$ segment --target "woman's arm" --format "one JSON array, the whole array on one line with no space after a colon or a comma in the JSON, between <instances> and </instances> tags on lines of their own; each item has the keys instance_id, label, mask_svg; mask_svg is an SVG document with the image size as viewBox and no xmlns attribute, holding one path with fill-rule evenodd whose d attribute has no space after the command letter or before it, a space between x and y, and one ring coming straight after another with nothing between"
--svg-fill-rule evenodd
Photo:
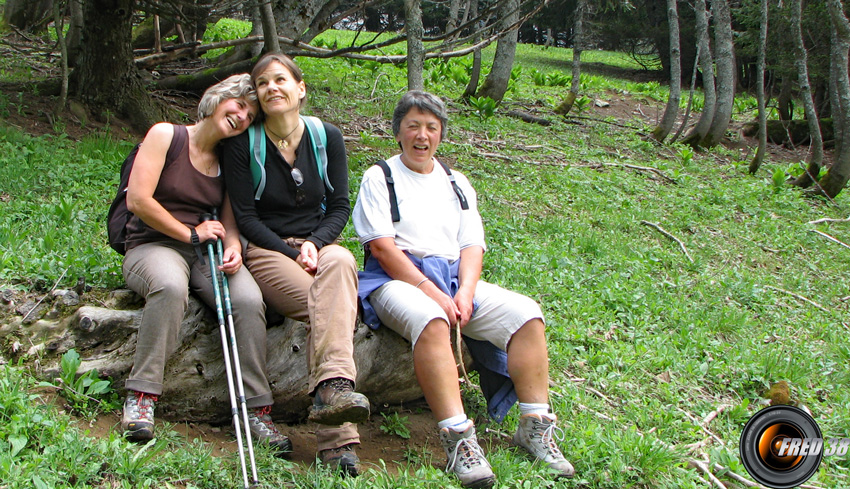
<instances>
[{"instance_id":1,"label":"woman's arm","mask_svg":"<svg viewBox=\"0 0 850 489\"><path fill-rule=\"evenodd\" d=\"M460 250L460 259L458 275L459 289L454 297L454 301L460 312L459 327L463 328L469 320L473 312L473 300L477 283L480 278L482 268L484 249L479 246L471 246Z\"/></svg>"},{"instance_id":2,"label":"woman's arm","mask_svg":"<svg viewBox=\"0 0 850 489\"><path fill-rule=\"evenodd\" d=\"M318 249L334 241L339 237L348 221L351 211L349 192L348 166L346 152L342 134L339 129L330 124L323 123L327 134L328 178L334 189L332 193L325 185L325 190L327 198L325 214L320 224L307 239L315 244Z\"/></svg>"},{"instance_id":3,"label":"woman's arm","mask_svg":"<svg viewBox=\"0 0 850 489\"><path fill-rule=\"evenodd\" d=\"M129 180L127 192L127 203L128 209L150 227L176 240L186 243L191 243L191 229L172 216L154 197L174 133L174 126L168 123L160 123L153 126L148 132L137 154ZM209 221L195 227L201 241L225 237L225 228L218 221Z\"/></svg>"},{"instance_id":4,"label":"woman's arm","mask_svg":"<svg viewBox=\"0 0 850 489\"><path fill-rule=\"evenodd\" d=\"M225 141L221 159L227 191L235 220L241 233L250 241L260 247L282 253L294 260L299 256L298 251L284 243L278 235L262 222L257 212L254 197L254 185L250 165L253 164L251 160L248 134L243 134ZM261 134L262 139L261 144L265 144L265 135ZM253 126L247 130L253 131ZM272 191L267 188L266 192Z\"/></svg>"},{"instance_id":5,"label":"woman's arm","mask_svg":"<svg viewBox=\"0 0 850 489\"><path fill-rule=\"evenodd\" d=\"M223 262L220 269L226 273L231 274L236 273L242 265L242 248L237 227L230 202L229 196L225 193L225 197L222 207L220 220L226 231L226 237L223 241Z\"/></svg>"},{"instance_id":6,"label":"woman's arm","mask_svg":"<svg viewBox=\"0 0 850 489\"><path fill-rule=\"evenodd\" d=\"M372 240L368 244L373 257L377 259L382 268L392 279L406 282L420 289L444 310L450 322L450 326L454 326L461 317L461 312L456 303L421 272L395 244L394 238L383 237Z\"/></svg>"}]
</instances>

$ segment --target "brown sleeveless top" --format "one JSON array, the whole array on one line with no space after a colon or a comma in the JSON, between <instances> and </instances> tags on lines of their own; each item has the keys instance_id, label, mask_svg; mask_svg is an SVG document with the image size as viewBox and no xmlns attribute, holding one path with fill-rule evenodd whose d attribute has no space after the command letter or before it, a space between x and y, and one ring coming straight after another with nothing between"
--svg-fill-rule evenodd
<instances>
[{"instance_id":1,"label":"brown sleeveless top","mask_svg":"<svg viewBox=\"0 0 850 489\"><path fill-rule=\"evenodd\" d=\"M153 195L156 200L179 221L189 227L195 227L201 222L200 215L209 212L213 207L220 208L224 198L224 181L222 175L211 177L200 172L192 165L189 155L189 138L186 126L174 124L174 134L158 184ZM127 226L127 251L141 244L156 241L174 239L148 226L138 216L133 216Z\"/></svg>"}]
</instances>

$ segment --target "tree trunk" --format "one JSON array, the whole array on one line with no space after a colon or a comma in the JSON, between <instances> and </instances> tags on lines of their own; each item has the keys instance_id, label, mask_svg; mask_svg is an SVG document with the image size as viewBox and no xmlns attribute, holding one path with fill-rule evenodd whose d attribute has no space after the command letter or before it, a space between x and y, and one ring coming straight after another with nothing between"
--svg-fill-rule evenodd
<instances>
[{"instance_id":1,"label":"tree trunk","mask_svg":"<svg viewBox=\"0 0 850 489\"><path fill-rule=\"evenodd\" d=\"M67 60L70 67L75 66L80 49L80 42L81 32L83 25L83 11L82 0L69 0L70 20L66 40L68 52Z\"/></svg>"},{"instance_id":2,"label":"tree trunk","mask_svg":"<svg viewBox=\"0 0 850 489\"><path fill-rule=\"evenodd\" d=\"M575 12L575 18L573 28L573 48L572 71L572 78L570 91L564 101L555 109L555 113L565 115L569 113L573 105L579 94L580 88L581 62L581 55L583 50L584 38L584 19L587 8L587 0L578 0Z\"/></svg>"},{"instance_id":3,"label":"tree trunk","mask_svg":"<svg viewBox=\"0 0 850 489\"><path fill-rule=\"evenodd\" d=\"M480 48L473 51L473 63L470 75L470 80L462 96L465 100L476 94L480 78L481 66L481 50ZM469 17L473 19L478 16L478 0L470 0L468 4ZM473 37L472 43L475 44L480 40L480 36L477 35ZM479 21L478 26L482 25L484 21ZM480 31L476 28L476 32Z\"/></svg>"},{"instance_id":4,"label":"tree trunk","mask_svg":"<svg viewBox=\"0 0 850 489\"><path fill-rule=\"evenodd\" d=\"M804 43L801 25L802 0L791 0L792 12L791 16L792 30L791 34L794 39L795 49L795 63L798 74L800 90L800 97L803 103L811 137L811 149L809 162L805 173L791 183L802 188L810 187L818 178L823 159L823 139L809 81L807 53Z\"/></svg>"},{"instance_id":5,"label":"tree trunk","mask_svg":"<svg viewBox=\"0 0 850 489\"><path fill-rule=\"evenodd\" d=\"M132 367L141 310L126 307L139 307L143 301L133 292L118 290L107 301L107 307L82 306L69 316L55 320L39 319L25 326L20 318L6 325L0 324L0 340L8 345L10 336L32 347L31 352L40 352L41 376L51 381L58 376L60 355L73 347L83 359L79 374L97 369L99 376L112 378L116 389L121 389ZM168 358L165 368L164 391L157 405L157 415L172 421L227 423L231 418L219 326L214 312L191 295L178 335L180 340L176 351ZM373 330L364 325L358 325L353 338L358 391L368 396L373 406L410 402L422 398L422 393L414 374L410 344L386 327ZM267 372L274 399L273 417L277 420L290 422L305 421L311 402L308 395L307 344L305 324L287 320L267 328Z\"/></svg>"},{"instance_id":6,"label":"tree trunk","mask_svg":"<svg viewBox=\"0 0 850 489\"><path fill-rule=\"evenodd\" d=\"M480 97L488 97L500 103L508 87L514 60L518 35L518 29L513 29L502 36L498 41L492 67L490 72L478 93ZM502 29L506 29L518 22L520 17L518 0L507 0L501 9Z\"/></svg>"},{"instance_id":7,"label":"tree trunk","mask_svg":"<svg viewBox=\"0 0 850 489\"><path fill-rule=\"evenodd\" d=\"M834 73L837 77L835 87L837 92L839 105L833 111L836 136L842 140L840 151L836 152L833 165L829 169L826 174L819 182L819 186L823 193L832 198L838 195L845 186L850 176L850 153L847 142L850 137L850 126L847 115L850 111L850 73L848 69L850 42L850 24L844 13L842 2L838 0L827 0L831 23L835 33L833 40L833 45L831 65L835 67Z\"/></svg>"},{"instance_id":8,"label":"tree trunk","mask_svg":"<svg viewBox=\"0 0 850 489\"><path fill-rule=\"evenodd\" d=\"M260 16L264 39L264 48L266 52L280 52L280 46L275 26L276 26L274 13L271 4L271 0L262 0L260 7Z\"/></svg>"},{"instance_id":9,"label":"tree trunk","mask_svg":"<svg viewBox=\"0 0 850 489\"><path fill-rule=\"evenodd\" d=\"M140 74L134 65L131 45L132 17L135 4L134 0L86 0L83 12L84 19L78 63L70 78L71 93L82 102L90 106L95 116L107 121L110 113L129 120L134 130L143 133L154 123L168 119L165 108L157 105L151 99Z\"/></svg>"},{"instance_id":10,"label":"tree trunk","mask_svg":"<svg viewBox=\"0 0 850 489\"><path fill-rule=\"evenodd\" d=\"M274 17L277 23L277 30L278 35L298 40L302 40L302 35L306 33L313 22L322 11L324 6L331 0L303 0L295 1L267 0L274 3L273 5Z\"/></svg>"},{"instance_id":11,"label":"tree trunk","mask_svg":"<svg viewBox=\"0 0 850 489\"><path fill-rule=\"evenodd\" d=\"M685 137L682 142L696 147L709 131L714 115L716 100L713 57L711 53L705 0L696 0L694 7L696 19L696 35L700 55L699 60L702 73L704 100L703 110L699 119L695 126Z\"/></svg>"},{"instance_id":12,"label":"tree trunk","mask_svg":"<svg viewBox=\"0 0 850 489\"><path fill-rule=\"evenodd\" d=\"M705 147L712 147L720 143L729 127L733 109L736 84L735 76L736 70L734 52L734 44L730 9L727 0L711 0L711 8L715 29L715 49L716 83L717 97L714 115L708 132L700 144Z\"/></svg>"},{"instance_id":13,"label":"tree trunk","mask_svg":"<svg viewBox=\"0 0 850 489\"><path fill-rule=\"evenodd\" d=\"M681 95L681 57L678 13L676 0L667 0L668 25L670 42L670 95L663 115L659 125L652 131L652 137L661 143L670 133L678 116L678 112Z\"/></svg>"},{"instance_id":14,"label":"tree trunk","mask_svg":"<svg viewBox=\"0 0 850 489\"><path fill-rule=\"evenodd\" d=\"M424 68L425 50L423 42L424 31L422 23L422 13L420 0L404 0L405 22L405 28L407 36L407 70L408 90L424 90L423 72Z\"/></svg>"},{"instance_id":15,"label":"tree trunk","mask_svg":"<svg viewBox=\"0 0 850 489\"><path fill-rule=\"evenodd\" d=\"M459 19L458 18L460 10L461 2L463 0L450 0L449 7L449 11L445 29L446 34L453 32L459 24Z\"/></svg>"},{"instance_id":16,"label":"tree trunk","mask_svg":"<svg viewBox=\"0 0 850 489\"><path fill-rule=\"evenodd\" d=\"M54 22L54 26L60 50L61 58L61 87L59 99L54 109L54 116L58 117L64 109L67 101L68 91L69 66L68 61L68 51L64 31L64 17L62 16L60 3L58 0L53 4Z\"/></svg>"},{"instance_id":17,"label":"tree trunk","mask_svg":"<svg viewBox=\"0 0 850 489\"><path fill-rule=\"evenodd\" d=\"M782 76L780 84L780 92L777 98L777 109L780 120L789 121L793 119L793 78L790 76Z\"/></svg>"},{"instance_id":18,"label":"tree trunk","mask_svg":"<svg viewBox=\"0 0 850 489\"><path fill-rule=\"evenodd\" d=\"M334 22L339 19L333 16L340 4L340 0L330 0L322 7L316 17L314 18L306 32L301 36L301 41L307 43L311 42L314 38L326 30L333 27Z\"/></svg>"},{"instance_id":19,"label":"tree trunk","mask_svg":"<svg viewBox=\"0 0 850 489\"><path fill-rule=\"evenodd\" d=\"M768 31L769 9L768 0L761 0L760 11L760 28L756 80L758 111L758 134L759 144L755 155L748 168L749 174L755 174L763 162L767 144L767 132L766 105L764 84L765 74L767 36Z\"/></svg>"},{"instance_id":20,"label":"tree trunk","mask_svg":"<svg viewBox=\"0 0 850 489\"><path fill-rule=\"evenodd\" d=\"M7 23L16 27L24 31L35 32L43 32L47 26L52 17L53 0L6 0L4 10L3 17Z\"/></svg>"}]
</instances>

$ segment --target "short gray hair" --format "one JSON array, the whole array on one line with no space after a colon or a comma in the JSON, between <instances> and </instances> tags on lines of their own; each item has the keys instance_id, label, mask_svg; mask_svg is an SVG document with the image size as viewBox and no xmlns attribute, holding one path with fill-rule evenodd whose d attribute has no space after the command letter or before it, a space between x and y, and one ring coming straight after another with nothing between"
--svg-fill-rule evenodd
<instances>
[{"instance_id":1,"label":"short gray hair","mask_svg":"<svg viewBox=\"0 0 850 489\"><path fill-rule=\"evenodd\" d=\"M411 90L404 94L397 104L394 110L392 120L392 127L393 135L396 136L400 133L401 122L411 109L415 107L424 112L429 112L438 118L441 124L441 141L444 140L447 132L447 125L448 117L445 105L439 97L427 92L415 90Z\"/></svg>"},{"instance_id":2,"label":"short gray hair","mask_svg":"<svg viewBox=\"0 0 850 489\"><path fill-rule=\"evenodd\" d=\"M208 88L203 95L198 106L198 120L202 120L212 115L222 101L230 99L243 97L252 102L257 102L257 97L251 79L250 75L246 73L232 75L224 80Z\"/></svg>"}]
</instances>

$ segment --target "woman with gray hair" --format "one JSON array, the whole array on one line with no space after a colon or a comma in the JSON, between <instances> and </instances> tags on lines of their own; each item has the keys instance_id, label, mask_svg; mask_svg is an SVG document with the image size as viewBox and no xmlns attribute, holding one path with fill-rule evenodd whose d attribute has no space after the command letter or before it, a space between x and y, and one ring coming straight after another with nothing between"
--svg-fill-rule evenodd
<instances>
[{"instance_id":1,"label":"woman with gray hair","mask_svg":"<svg viewBox=\"0 0 850 489\"><path fill-rule=\"evenodd\" d=\"M128 286L145 298L145 306L139 327L133 367L125 385L128 391L123 410L122 428L128 438L137 441L150 440L154 435L154 409L158 396L162 394L165 363L178 346L178 334L191 288L207 305L214 306L215 300L209 265L203 265L196 254L194 247L209 240L221 239L223 243L223 263L219 268L228 275L235 323L239 337L238 345L248 407L257 410L272 404L273 400L265 370L266 358L265 308L260 290L248 270L242 267L242 251L239 236L219 165L219 143L246 130L258 114L257 98L248 74L232 76L209 88L199 103L197 124L185 126L162 122L151 127L138 150L127 187L127 207L134 215L127 224L126 254L123 263L123 274ZM257 420L256 414L248 419L255 437L288 452L292 446L285 437L271 437L267 426ZM201 221L201 215L220 208L220 220Z\"/></svg>"},{"instance_id":2,"label":"woman with gray hair","mask_svg":"<svg viewBox=\"0 0 850 489\"><path fill-rule=\"evenodd\" d=\"M422 91L409 91L397 102L391 126L402 153L365 171L353 215L353 224L369 255L360 279L359 295L364 310L363 321L373 327L383 324L412 342L415 375L438 424L441 442L449 460L447 468L455 473L464 487L491 487L496 479L477 441L474 425L464 412L452 344L452 328L460 328L473 355L491 416L501 421L517 399L521 416L513 442L547 465L556 477L572 477L575 471L554 442L557 416L550 412L548 401L548 356L541 307L532 299L480 280L485 243L482 221L477 209L476 194L465 176L449 168L433 156L446 133L447 113L441 99Z\"/></svg>"}]
</instances>

